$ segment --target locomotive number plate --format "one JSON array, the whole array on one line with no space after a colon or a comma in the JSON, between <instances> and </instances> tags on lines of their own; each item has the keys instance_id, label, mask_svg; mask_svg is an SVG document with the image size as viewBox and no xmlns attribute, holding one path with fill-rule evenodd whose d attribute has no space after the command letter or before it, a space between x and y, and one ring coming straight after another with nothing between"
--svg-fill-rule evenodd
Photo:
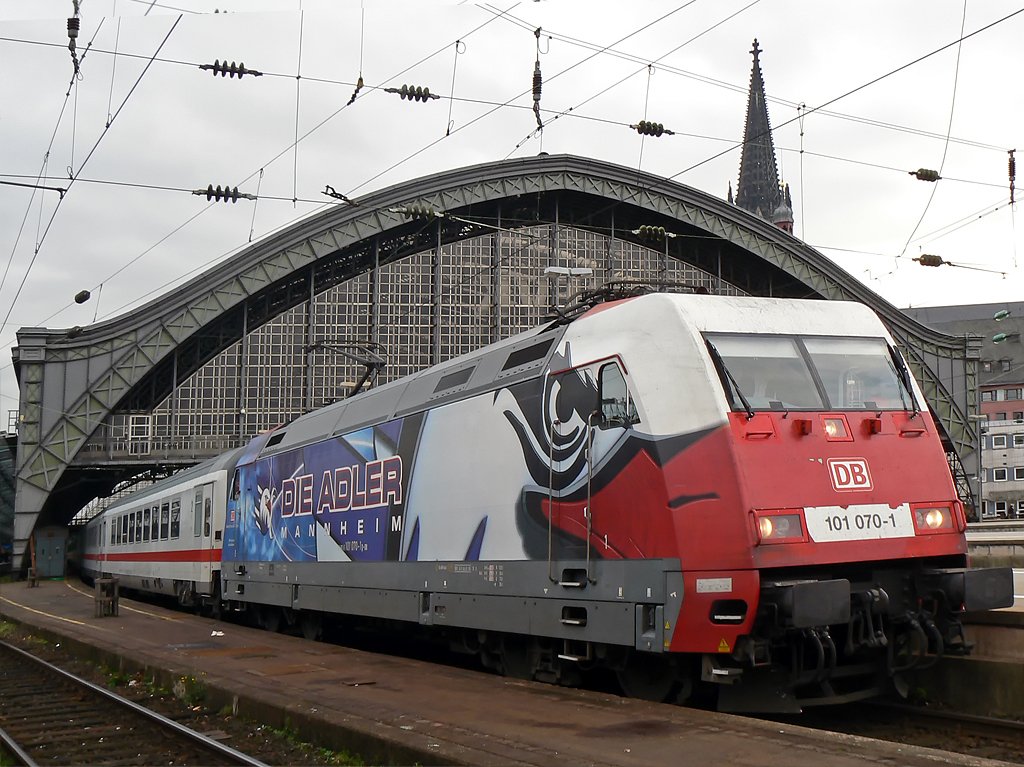
<instances>
[{"instance_id":1,"label":"locomotive number plate","mask_svg":"<svg viewBox=\"0 0 1024 767\"><path fill-rule=\"evenodd\" d=\"M886 504L863 504L844 507L838 506L806 507L804 511L809 537L816 542L870 540L891 538L914 537L915 533L911 509L907 503L894 508Z\"/></svg>"}]
</instances>

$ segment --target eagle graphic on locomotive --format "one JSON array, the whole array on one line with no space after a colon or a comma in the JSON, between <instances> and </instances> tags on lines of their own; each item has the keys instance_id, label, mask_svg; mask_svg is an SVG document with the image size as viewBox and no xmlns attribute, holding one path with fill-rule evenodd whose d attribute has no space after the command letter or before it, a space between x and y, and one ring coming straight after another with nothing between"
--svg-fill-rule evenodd
<instances>
[{"instance_id":1,"label":"eagle graphic on locomotive","mask_svg":"<svg viewBox=\"0 0 1024 767\"><path fill-rule=\"evenodd\" d=\"M593 666L613 670L627 694L662 701L712 695L722 711L788 711L877 695L907 671L968 650L959 614L1013 605L1010 568L969 569L964 514L924 397L883 324L868 308L856 303L658 293L611 301L300 417L227 455L173 476L113 505L88 524L86 573L117 575L130 588L173 593L182 601L249 611L267 629L294 621L315 637L324 616L382 619L435 629L500 673L569 684ZM175 502L185 519L174 538L153 520Z\"/></svg>"}]
</instances>

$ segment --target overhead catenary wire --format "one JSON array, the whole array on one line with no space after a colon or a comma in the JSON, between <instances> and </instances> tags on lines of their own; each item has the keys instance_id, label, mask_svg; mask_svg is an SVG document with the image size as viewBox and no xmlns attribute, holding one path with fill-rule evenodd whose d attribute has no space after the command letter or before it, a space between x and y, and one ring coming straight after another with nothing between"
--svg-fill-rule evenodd
<instances>
[{"instance_id":1,"label":"overhead catenary wire","mask_svg":"<svg viewBox=\"0 0 1024 767\"><path fill-rule=\"evenodd\" d=\"M45 229L37 244L33 255L3 321L0 325L0 332L6 329L8 321L36 261L46 236L50 229L63 201L67 199L66 195L61 197L54 209ZM152 59L143 70L114 115L110 123L103 130L87 156L69 182L68 191L74 183L75 178L84 168L91 158L109 130L110 125L117 118L148 71L152 63ZM163 47L182 18L180 14L157 48L157 54Z\"/></svg>"},{"instance_id":2,"label":"overhead catenary wire","mask_svg":"<svg viewBox=\"0 0 1024 767\"><path fill-rule=\"evenodd\" d=\"M939 180L944 169L949 147L949 137L951 133L955 110L956 97L963 35L966 23L967 0L964 0L961 26L960 31L960 40L957 44L957 54L954 75L947 134L942 157L938 171L934 173L934 179L929 171L923 178L922 169L914 173L918 179L932 181ZM934 199L938 186L932 188L927 202L922 213L904 246L901 255L904 253L916 234Z\"/></svg>"}]
</instances>

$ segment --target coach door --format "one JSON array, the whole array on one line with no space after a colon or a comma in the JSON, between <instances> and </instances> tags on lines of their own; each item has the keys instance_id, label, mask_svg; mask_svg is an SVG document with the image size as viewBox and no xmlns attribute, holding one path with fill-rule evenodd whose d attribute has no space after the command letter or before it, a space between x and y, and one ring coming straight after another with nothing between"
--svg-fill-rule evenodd
<instances>
[{"instance_id":1,"label":"coach door","mask_svg":"<svg viewBox=\"0 0 1024 767\"><path fill-rule=\"evenodd\" d=\"M214 547L215 537L213 527L214 484L206 484L196 488L194 498L194 531L198 537L198 543L200 566L198 581L205 584L210 584L213 578L213 568L212 564L216 553Z\"/></svg>"}]
</instances>

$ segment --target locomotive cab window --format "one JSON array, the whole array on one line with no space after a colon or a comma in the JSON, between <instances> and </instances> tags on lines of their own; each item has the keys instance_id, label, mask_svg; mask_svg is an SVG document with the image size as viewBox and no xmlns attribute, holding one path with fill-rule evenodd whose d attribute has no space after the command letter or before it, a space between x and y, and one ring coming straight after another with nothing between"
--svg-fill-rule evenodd
<instances>
[{"instance_id":1,"label":"locomotive cab window","mask_svg":"<svg viewBox=\"0 0 1024 767\"><path fill-rule=\"evenodd\" d=\"M881 338L819 337L800 337L776 335L706 335L706 341L733 410L905 410L916 409L915 399L909 387L909 375L900 356Z\"/></svg>"},{"instance_id":2,"label":"locomotive cab window","mask_svg":"<svg viewBox=\"0 0 1024 767\"><path fill-rule=\"evenodd\" d=\"M639 418L634 401L630 394L621 371L616 363L612 362L602 366L599 371L600 411L600 422L603 427L619 426L624 427L638 422Z\"/></svg>"},{"instance_id":3,"label":"locomotive cab window","mask_svg":"<svg viewBox=\"0 0 1024 767\"><path fill-rule=\"evenodd\" d=\"M240 499L240 472L236 469L233 476L230 500L237 501Z\"/></svg>"}]
</instances>

